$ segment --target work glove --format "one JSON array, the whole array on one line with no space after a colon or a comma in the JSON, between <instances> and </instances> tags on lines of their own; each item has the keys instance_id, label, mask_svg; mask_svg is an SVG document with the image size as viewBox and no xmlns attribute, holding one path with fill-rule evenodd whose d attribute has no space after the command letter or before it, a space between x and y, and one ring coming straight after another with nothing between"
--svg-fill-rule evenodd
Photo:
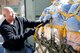
<instances>
[{"instance_id":1,"label":"work glove","mask_svg":"<svg viewBox=\"0 0 80 53\"><path fill-rule=\"evenodd\" d=\"M35 31L35 29L31 29L27 31L26 30L24 34L26 35L30 35L28 36L33 35L34 35Z\"/></svg>"},{"instance_id":2,"label":"work glove","mask_svg":"<svg viewBox=\"0 0 80 53\"><path fill-rule=\"evenodd\" d=\"M42 26L43 26L49 23L51 21L49 20L45 20L47 21L43 22Z\"/></svg>"},{"instance_id":3,"label":"work glove","mask_svg":"<svg viewBox=\"0 0 80 53\"><path fill-rule=\"evenodd\" d=\"M27 32L31 35L34 35L35 31L35 29L31 29Z\"/></svg>"},{"instance_id":4,"label":"work glove","mask_svg":"<svg viewBox=\"0 0 80 53\"><path fill-rule=\"evenodd\" d=\"M43 25L41 26L43 26L48 23L50 23L50 19L54 19L51 17L53 16L49 14L41 21L43 21Z\"/></svg>"}]
</instances>

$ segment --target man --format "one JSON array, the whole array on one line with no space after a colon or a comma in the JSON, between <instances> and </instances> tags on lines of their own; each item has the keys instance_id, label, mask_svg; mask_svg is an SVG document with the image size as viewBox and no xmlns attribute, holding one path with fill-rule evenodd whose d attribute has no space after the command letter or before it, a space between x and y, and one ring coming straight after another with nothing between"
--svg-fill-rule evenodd
<instances>
[{"instance_id":1,"label":"man","mask_svg":"<svg viewBox=\"0 0 80 53\"><path fill-rule=\"evenodd\" d=\"M5 49L5 53L27 53L27 50L26 52L24 45L25 47L24 42L27 38L28 37L31 35L33 35L35 30L30 30L27 32L25 32L25 29L28 28L33 28L41 23L44 23L42 22L35 22L29 21L26 19L22 17L19 17L15 16L15 14L12 8L8 7L4 7L2 10L2 13L5 18L5 19L2 23L0 27L0 32L4 40L3 46Z\"/></svg>"}]
</instances>

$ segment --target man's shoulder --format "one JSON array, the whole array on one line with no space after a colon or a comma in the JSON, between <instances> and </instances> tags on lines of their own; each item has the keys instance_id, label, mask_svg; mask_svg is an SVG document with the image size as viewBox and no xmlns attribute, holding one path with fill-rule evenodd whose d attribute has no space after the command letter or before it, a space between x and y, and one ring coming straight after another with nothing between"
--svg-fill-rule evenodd
<instances>
[{"instance_id":1,"label":"man's shoulder","mask_svg":"<svg viewBox=\"0 0 80 53\"><path fill-rule=\"evenodd\" d=\"M26 18L21 16L17 16L16 19L19 21L23 22L29 20Z\"/></svg>"},{"instance_id":2,"label":"man's shoulder","mask_svg":"<svg viewBox=\"0 0 80 53\"><path fill-rule=\"evenodd\" d=\"M1 24L0 26L9 24L5 19Z\"/></svg>"},{"instance_id":3,"label":"man's shoulder","mask_svg":"<svg viewBox=\"0 0 80 53\"><path fill-rule=\"evenodd\" d=\"M0 26L0 31L2 31L4 29L8 30L12 30L11 26L9 24L5 23L5 20Z\"/></svg>"},{"instance_id":4,"label":"man's shoulder","mask_svg":"<svg viewBox=\"0 0 80 53\"><path fill-rule=\"evenodd\" d=\"M22 21L23 21L24 17L20 16L16 16L16 19Z\"/></svg>"},{"instance_id":5,"label":"man's shoulder","mask_svg":"<svg viewBox=\"0 0 80 53\"><path fill-rule=\"evenodd\" d=\"M16 16L17 19L23 19L25 17L20 16Z\"/></svg>"}]
</instances>

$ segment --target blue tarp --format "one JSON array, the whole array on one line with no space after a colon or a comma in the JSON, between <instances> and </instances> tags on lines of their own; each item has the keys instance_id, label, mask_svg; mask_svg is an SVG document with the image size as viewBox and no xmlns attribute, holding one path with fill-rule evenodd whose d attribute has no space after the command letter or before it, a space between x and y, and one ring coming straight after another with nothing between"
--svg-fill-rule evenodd
<instances>
[{"instance_id":1,"label":"blue tarp","mask_svg":"<svg viewBox=\"0 0 80 53\"><path fill-rule=\"evenodd\" d=\"M79 31L80 29L80 22L75 18L77 17L73 16L69 18L66 23L66 28L71 31ZM72 5L69 11L69 13L73 13L74 15L76 8L77 10L78 6L80 6L79 4L75 4L73 5ZM80 15L80 10L78 13L79 17Z\"/></svg>"}]
</instances>

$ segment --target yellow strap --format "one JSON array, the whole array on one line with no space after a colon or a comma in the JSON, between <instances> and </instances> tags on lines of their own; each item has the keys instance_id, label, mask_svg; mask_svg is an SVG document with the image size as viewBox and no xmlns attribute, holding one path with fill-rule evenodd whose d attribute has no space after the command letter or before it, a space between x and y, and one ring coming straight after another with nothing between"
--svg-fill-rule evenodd
<instances>
[{"instance_id":1,"label":"yellow strap","mask_svg":"<svg viewBox=\"0 0 80 53\"><path fill-rule=\"evenodd\" d=\"M66 19L66 20L72 16L75 14L67 14Z\"/></svg>"},{"instance_id":2,"label":"yellow strap","mask_svg":"<svg viewBox=\"0 0 80 53\"><path fill-rule=\"evenodd\" d=\"M59 13L66 17L66 21L69 17L74 16L75 16L78 21L80 21L80 16L77 15L77 14L80 9L80 5L76 10L74 14L70 14L60 11L59 12Z\"/></svg>"},{"instance_id":3,"label":"yellow strap","mask_svg":"<svg viewBox=\"0 0 80 53\"><path fill-rule=\"evenodd\" d=\"M36 28L40 27L42 24L43 23L39 24Z\"/></svg>"},{"instance_id":4,"label":"yellow strap","mask_svg":"<svg viewBox=\"0 0 80 53\"><path fill-rule=\"evenodd\" d=\"M55 28L59 30L60 39L62 39L64 37L65 39L66 35L66 31L67 32L66 28L66 24L63 25L65 26L53 25L52 22L53 19L50 19L50 25L49 23L48 27Z\"/></svg>"},{"instance_id":5,"label":"yellow strap","mask_svg":"<svg viewBox=\"0 0 80 53\"><path fill-rule=\"evenodd\" d=\"M64 32L63 28L65 28L63 26L55 25L50 25L50 24L46 27L50 27L58 29L60 37L60 40L63 36L63 30Z\"/></svg>"},{"instance_id":6,"label":"yellow strap","mask_svg":"<svg viewBox=\"0 0 80 53\"><path fill-rule=\"evenodd\" d=\"M78 51L77 53L80 53L80 47Z\"/></svg>"},{"instance_id":7,"label":"yellow strap","mask_svg":"<svg viewBox=\"0 0 80 53\"><path fill-rule=\"evenodd\" d=\"M55 6L59 6L61 4L57 3L59 4L54 4Z\"/></svg>"},{"instance_id":8,"label":"yellow strap","mask_svg":"<svg viewBox=\"0 0 80 53\"><path fill-rule=\"evenodd\" d=\"M66 20L69 18L73 16L80 22L80 16L73 14L67 14Z\"/></svg>"},{"instance_id":9,"label":"yellow strap","mask_svg":"<svg viewBox=\"0 0 80 53\"><path fill-rule=\"evenodd\" d=\"M48 27L50 27L58 29L60 37L60 39L65 38L67 34L66 25L65 23L64 26L54 25L48 25Z\"/></svg>"},{"instance_id":10,"label":"yellow strap","mask_svg":"<svg viewBox=\"0 0 80 53\"><path fill-rule=\"evenodd\" d=\"M46 14L44 13L42 13L41 16L46 16Z\"/></svg>"},{"instance_id":11,"label":"yellow strap","mask_svg":"<svg viewBox=\"0 0 80 53\"><path fill-rule=\"evenodd\" d=\"M66 17L67 17L67 13L60 11L59 12L59 13Z\"/></svg>"},{"instance_id":12,"label":"yellow strap","mask_svg":"<svg viewBox=\"0 0 80 53\"><path fill-rule=\"evenodd\" d=\"M34 41L38 40L37 39L37 35L36 31L39 29L37 27L35 31L33 38L34 36Z\"/></svg>"},{"instance_id":13,"label":"yellow strap","mask_svg":"<svg viewBox=\"0 0 80 53\"><path fill-rule=\"evenodd\" d=\"M38 40L37 39L37 34L35 32L34 34L33 38L34 36L34 41Z\"/></svg>"},{"instance_id":14,"label":"yellow strap","mask_svg":"<svg viewBox=\"0 0 80 53\"><path fill-rule=\"evenodd\" d=\"M74 4L74 2L70 0L69 1L69 2L67 3Z\"/></svg>"},{"instance_id":15,"label":"yellow strap","mask_svg":"<svg viewBox=\"0 0 80 53\"><path fill-rule=\"evenodd\" d=\"M64 26L57 26L59 25L53 27L59 30L60 39L62 39L65 34L66 37L65 33L66 33L64 29Z\"/></svg>"},{"instance_id":16,"label":"yellow strap","mask_svg":"<svg viewBox=\"0 0 80 53\"><path fill-rule=\"evenodd\" d=\"M76 32L67 30L67 32L72 33L70 34L75 34L76 36L80 36L80 32Z\"/></svg>"},{"instance_id":17,"label":"yellow strap","mask_svg":"<svg viewBox=\"0 0 80 53\"><path fill-rule=\"evenodd\" d=\"M49 12L49 14L54 14L54 12Z\"/></svg>"},{"instance_id":18,"label":"yellow strap","mask_svg":"<svg viewBox=\"0 0 80 53\"><path fill-rule=\"evenodd\" d=\"M35 42L37 39L37 35L36 31L38 31L39 27L43 24L39 24L35 29L36 29L34 35L34 37L33 35Z\"/></svg>"},{"instance_id":19,"label":"yellow strap","mask_svg":"<svg viewBox=\"0 0 80 53\"><path fill-rule=\"evenodd\" d=\"M80 16L76 15L75 14L76 19L80 22Z\"/></svg>"},{"instance_id":20,"label":"yellow strap","mask_svg":"<svg viewBox=\"0 0 80 53\"><path fill-rule=\"evenodd\" d=\"M50 24L46 27L54 28L58 29L60 37L61 40L63 37L63 30L64 26L53 25L52 22L53 19L51 17L50 22Z\"/></svg>"},{"instance_id":21,"label":"yellow strap","mask_svg":"<svg viewBox=\"0 0 80 53\"><path fill-rule=\"evenodd\" d=\"M59 13L66 17L67 17L67 13L60 11L59 12Z\"/></svg>"},{"instance_id":22,"label":"yellow strap","mask_svg":"<svg viewBox=\"0 0 80 53\"><path fill-rule=\"evenodd\" d=\"M63 27L63 26L54 25L53 28L60 29L64 28Z\"/></svg>"},{"instance_id":23,"label":"yellow strap","mask_svg":"<svg viewBox=\"0 0 80 53\"><path fill-rule=\"evenodd\" d=\"M73 14L68 14L64 12L58 12L60 13L67 18L66 19L66 20L72 16L76 16L75 17L80 23L80 16Z\"/></svg>"},{"instance_id":24,"label":"yellow strap","mask_svg":"<svg viewBox=\"0 0 80 53\"><path fill-rule=\"evenodd\" d=\"M65 23L64 25L63 36L65 38L67 34L66 25Z\"/></svg>"},{"instance_id":25,"label":"yellow strap","mask_svg":"<svg viewBox=\"0 0 80 53\"><path fill-rule=\"evenodd\" d=\"M70 14L60 11L59 13L66 17L66 20L70 17L74 15L75 14Z\"/></svg>"},{"instance_id":26,"label":"yellow strap","mask_svg":"<svg viewBox=\"0 0 80 53\"><path fill-rule=\"evenodd\" d=\"M46 16L46 14L44 13L42 13L41 16ZM54 14L54 12L49 12L49 14Z\"/></svg>"},{"instance_id":27,"label":"yellow strap","mask_svg":"<svg viewBox=\"0 0 80 53\"><path fill-rule=\"evenodd\" d=\"M42 31L40 32L44 32L44 26L42 26Z\"/></svg>"},{"instance_id":28,"label":"yellow strap","mask_svg":"<svg viewBox=\"0 0 80 53\"><path fill-rule=\"evenodd\" d=\"M74 13L76 15L80 9L80 6L78 6L78 7Z\"/></svg>"},{"instance_id":29,"label":"yellow strap","mask_svg":"<svg viewBox=\"0 0 80 53\"><path fill-rule=\"evenodd\" d=\"M51 29L52 27L53 23L52 25L53 18L51 16L50 21L50 25Z\"/></svg>"},{"instance_id":30,"label":"yellow strap","mask_svg":"<svg viewBox=\"0 0 80 53\"><path fill-rule=\"evenodd\" d=\"M77 15L79 10L80 10L80 6L78 6L78 7L74 13L73 16L75 16L78 21L80 22L80 16Z\"/></svg>"}]
</instances>

